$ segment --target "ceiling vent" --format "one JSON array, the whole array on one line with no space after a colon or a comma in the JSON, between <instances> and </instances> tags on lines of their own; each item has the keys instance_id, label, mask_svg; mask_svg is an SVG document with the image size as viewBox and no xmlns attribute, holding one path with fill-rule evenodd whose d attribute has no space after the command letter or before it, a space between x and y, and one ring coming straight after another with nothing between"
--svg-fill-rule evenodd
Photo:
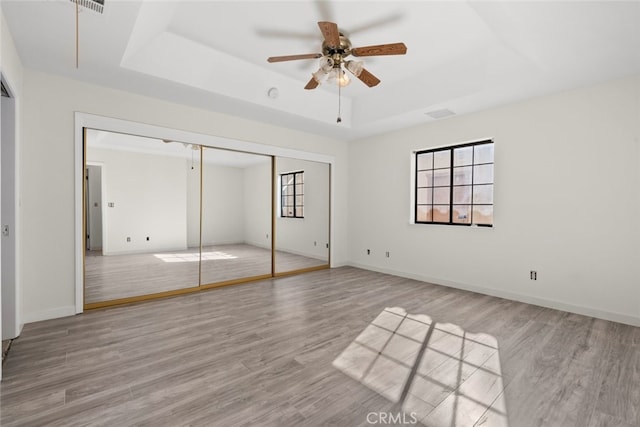
<instances>
[{"instance_id":1,"label":"ceiling vent","mask_svg":"<svg viewBox=\"0 0 640 427\"><path fill-rule=\"evenodd\" d=\"M80 6L86 9L102 14L103 13L104 5L104 1L106 0L70 0L70 2L75 4L76 3Z\"/></svg>"},{"instance_id":2,"label":"ceiling vent","mask_svg":"<svg viewBox=\"0 0 640 427\"><path fill-rule=\"evenodd\" d=\"M436 110L425 113L425 114L434 119L440 119L455 115L456 114L452 111L447 109L439 109L441 110Z\"/></svg>"}]
</instances>

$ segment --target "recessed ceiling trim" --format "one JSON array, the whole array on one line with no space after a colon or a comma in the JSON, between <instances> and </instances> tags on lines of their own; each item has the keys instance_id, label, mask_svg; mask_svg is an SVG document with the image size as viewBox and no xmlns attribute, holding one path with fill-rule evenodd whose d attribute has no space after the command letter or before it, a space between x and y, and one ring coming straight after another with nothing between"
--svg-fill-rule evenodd
<instances>
[{"instance_id":1,"label":"recessed ceiling trim","mask_svg":"<svg viewBox=\"0 0 640 427\"><path fill-rule=\"evenodd\" d=\"M452 111L448 109L438 109L440 110L435 110L425 113L425 114L434 119L440 119L452 116L456 114Z\"/></svg>"}]
</instances>

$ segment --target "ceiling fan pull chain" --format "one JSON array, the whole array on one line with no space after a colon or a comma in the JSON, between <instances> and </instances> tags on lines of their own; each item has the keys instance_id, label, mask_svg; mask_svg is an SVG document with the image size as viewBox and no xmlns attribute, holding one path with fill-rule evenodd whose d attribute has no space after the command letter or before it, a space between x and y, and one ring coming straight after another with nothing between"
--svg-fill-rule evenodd
<instances>
[{"instance_id":1,"label":"ceiling fan pull chain","mask_svg":"<svg viewBox=\"0 0 640 427\"><path fill-rule=\"evenodd\" d=\"M342 119L341 118L341 87L342 87L339 83L339 77L338 80L338 87L339 91L338 102L338 112L337 123L341 123Z\"/></svg>"},{"instance_id":2,"label":"ceiling fan pull chain","mask_svg":"<svg viewBox=\"0 0 640 427\"><path fill-rule=\"evenodd\" d=\"M75 22L76 26L75 31L76 29L75 40L76 44L75 48L76 64L76 69L80 68L79 67L79 5L78 0L75 1L76 5Z\"/></svg>"}]
</instances>

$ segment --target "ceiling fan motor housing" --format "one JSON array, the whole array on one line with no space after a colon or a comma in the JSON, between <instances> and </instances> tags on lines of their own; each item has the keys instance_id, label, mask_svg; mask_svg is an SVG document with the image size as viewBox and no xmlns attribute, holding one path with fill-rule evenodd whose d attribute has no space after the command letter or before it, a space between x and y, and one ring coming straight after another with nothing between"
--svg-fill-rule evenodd
<instances>
[{"instance_id":1,"label":"ceiling fan motor housing","mask_svg":"<svg viewBox=\"0 0 640 427\"><path fill-rule=\"evenodd\" d=\"M349 39L341 33L339 39L340 41L339 46L329 46L326 41L323 41L322 47L323 55L330 57L334 60L334 67L336 67L343 63L345 58L351 54L351 49L352 45Z\"/></svg>"}]
</instances>

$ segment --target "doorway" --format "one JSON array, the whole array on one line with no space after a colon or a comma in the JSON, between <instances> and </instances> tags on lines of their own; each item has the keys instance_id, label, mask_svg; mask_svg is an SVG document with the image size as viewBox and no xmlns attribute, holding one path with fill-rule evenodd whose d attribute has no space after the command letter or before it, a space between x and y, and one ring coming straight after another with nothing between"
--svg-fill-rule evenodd
<instances>
[{"instance_id":1,"label":"doorway","mask_svg":"<svg viewBox=\"0 0 640 427\"><path fill-rule=\"evenodd\" d=\"M1 110L0 173L0 232L1 246L0 250L1 294L2 340L7 340L15 338L20 334L20 328L18 314L18 299L16 271L16 147L15 139L16 131L16 114L15 99L9 86L2 75L0 80L2 92L0 111Z\"/></svg>"},{"instance_id":2,"label":"doorway","mask_svg":"<svg viewBox=\"0 0 640 427\"><path fill-rule=\"evenodd\" d=\"M86 249L88 253L102 254L103 225L102 204L102 183L103 179L102 172L102 166L95 164L88 164L85 171L86 187L86 199L85 215L87 235L86 236Z\"/></svg>"}]
</instances>

